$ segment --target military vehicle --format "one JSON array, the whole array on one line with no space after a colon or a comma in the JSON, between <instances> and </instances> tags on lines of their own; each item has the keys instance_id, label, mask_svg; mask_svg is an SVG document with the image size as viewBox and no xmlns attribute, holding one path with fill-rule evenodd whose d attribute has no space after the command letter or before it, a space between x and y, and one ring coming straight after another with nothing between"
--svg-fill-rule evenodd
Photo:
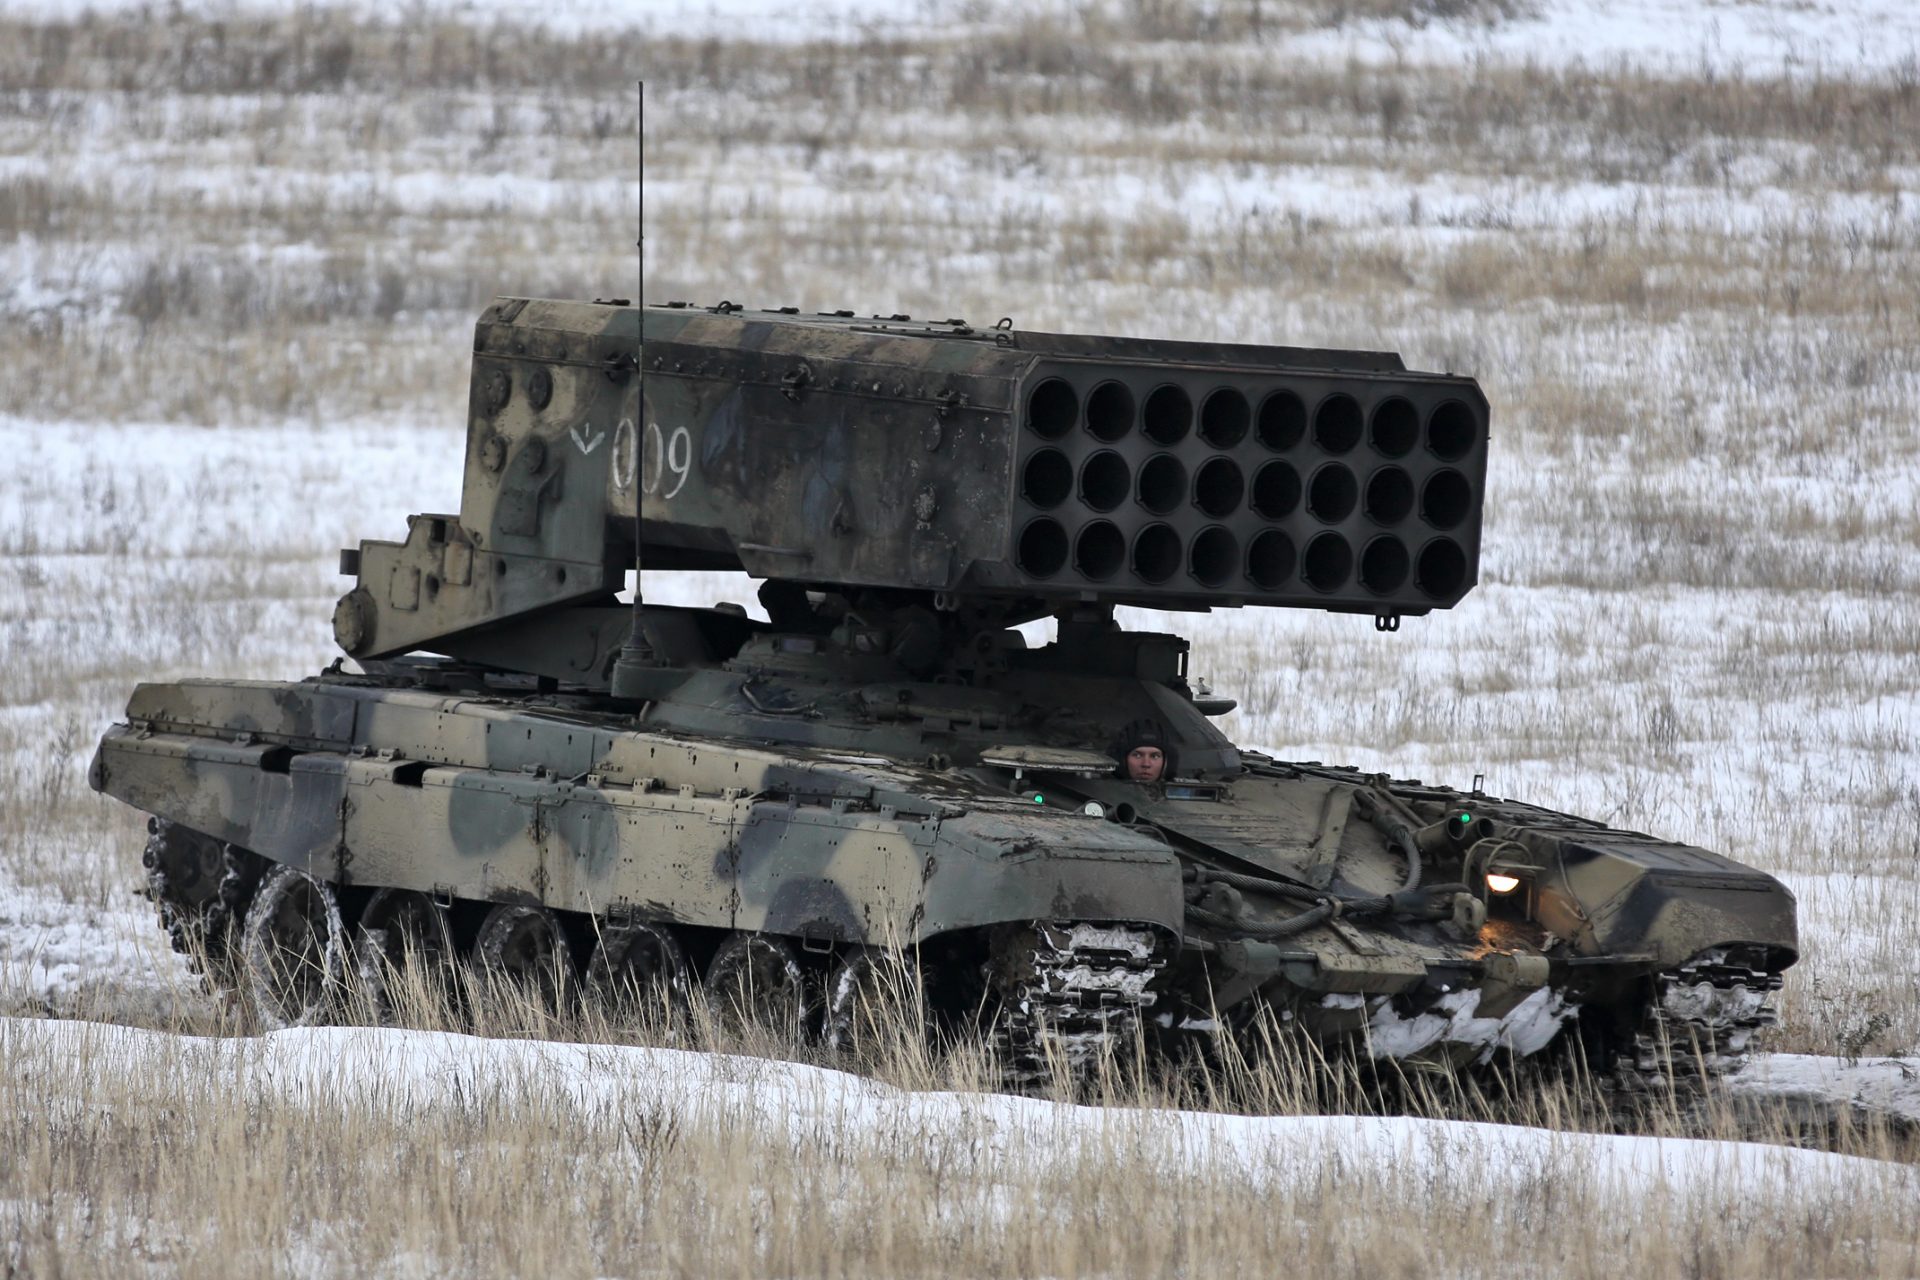
<instances>
[{"instance_id":1,"label":"military vehicle","mask_svg":"<svg viewBox=\"0 0 1920 1280\"><path fill-rule=\"evenodd\" d=\"M1184 639L1117 627L1114 609L1312 608L1361 615L1382 629L1461 602L1476 582L1489 437L1487 403L1472 379L1407 370L1394 354L1056 334L889 317L506 298L486 309L476 328L461 510L411 516L404 538L345 550L334 636L353 664L287 683L211 680L142 685L99 746L91 784L150 815L152 893L177 940L226 958L268 1023L313 1021L364 957L461 964L602 999L636 989L715 1000L791 1034L842 1037L877 956L909 955L938 1019L994 1037L1011 1079L1031 1079L1161 1035L1229 1033L1259 1010L1376 1058L1464 1063L1570 1045L1623 1074L1667 1069L1667 1044L1707 1071L1739 1059L1797 949L1794 900L1777 880L1708 851L1508 799L1240 749L1211 723L1234 706L1190 677ZM763 623L738 606L664 607L618 598L646 569L741 570L762 582ZM1055 638L1030 646L1020 626L1050 617Z\"/></svg>"}]
</instances>

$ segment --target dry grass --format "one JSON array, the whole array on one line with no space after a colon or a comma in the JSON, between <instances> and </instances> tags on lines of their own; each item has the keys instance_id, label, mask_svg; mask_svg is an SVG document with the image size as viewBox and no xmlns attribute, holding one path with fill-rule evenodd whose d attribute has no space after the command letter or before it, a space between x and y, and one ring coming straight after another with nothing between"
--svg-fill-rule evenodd
<instances>
[{"instance_id":1,"label":"dry grass","mask_svg":"<svg viewBox=\"0 0 1920 1280\"><path fill-rule=\"evenodd\" d=\"M513 990L468 991L485 1032L609 1045L658 1042L736 1055L658 1066L713 1076L697 1106L616 1076L631 1059L586 1054L583 1093L511 1054L423 1097L414 1082L431 1047L395 1040L386 1084L315 1061L305 1069L241 1039L211 1058L207 1043L177 1038L133 1061L97 1035L77 1054L0 1023L0 1122L13 1158L0 1172L0 1220L9 1226L7 1262L22 1274L124 1274L158 1270L414 1274L1061 1275L1266 1273L1277 1257L1319 1276L1477 1272L1512 1266L1534 1274L1609 1274L1909 1274L1920 1258L1920 1231L1895 1205L1850 1183L1747 1174L1625 1184L1574 1141L1548 1145L1525 1175L1464 1176L1443 1154L1392 1161L1343 1158L1336 1137L1317 1166L1295 1146L1232 1158L1159 1119L1169 1105L1279 1116L1379 1112L1382 1093L1270 1031L1267 1051L1229 1058L1209 1074L1167 1079L1112 1065L1092 1093L1105 1112L1097 1126L1072 1111L1014 1111L977 1091L994 1068L976 1049L930 1057L922 1040L893 1033L869 1044L865 1069L903 1088L961 1090L911 1126L881 1096L840 1094L753 1056L818 1056L819 1050L730 1035L700 1016L639 1037L588 1012L560 1019ZM1577 1075L1475 1086L1433 1076L1414 1080L1398 1095L1409 1114L1525 1123L1564 1133L1595 1127L1604 1114L1594 1089ZM1656 1106L1634 1127L1643 1132L1823 1142L1882 1160L1920 1159L1912 1141L1868 1124L1825 1133L1786 1111L1739 1115L1722 1101L1683 1115ZM224 1036L250 1031L243 1008L227 1006L173 1029ZM402 999L404 1021L446 1026L435 999ZM1472 1133L1428 1134L1471 1162ZM887 1028L915 1025L912 1010L883 1012Z\"/></svg>"},{"instance_id":2,"label":"dry grass","mask_svg":"<svg viewBox=\"0 0 1920 1280\"><path fill-rule=\"evenodd\" d=\"M1536 421L1525 391L1560 374L1530 318L1480 315L1552 305L1587 331L1606 316L1653 334L1706 313L1721 323L1694 360L1779 379L1773 345L1817 334L1806 375L1843 384L1867 402L1905 368L1914 333L1916 208L1898 197L1920 123L1920 95L1909 80L1714 78L1492 64L1473 71L1292 62L1246 34L1244 12L1162 3L1044 18L956 42L934 36L794 46L607 36L584 40L434 19L384 27L313 9L287 20L208 23L174 12L134 26L101 22L0 27L0 82L11 86L0 134L14 154L77 160L0 178L0 223L44 296L4 358L40 373L31 412L224 421L391 412L454 400L464 380L453 353L482 301L497 291L630 292L630 79L644 70L655 90L655 292L990 314L1005 310L1040 325L1104 322L1151 331L1368 342L1470 367L1502 392L1503 419L1552 443L1668 399L1665 388L1559 383L1585 394ZM1222 179L1267 190L1223 209L1212 192ZM1055 205L1069 187L1089 194L1077 208ZM1311 14L1270 4L1274 22Z\"/></svg>"},{"instance_id":3,"label":"dry grass","mask_svg":"<svg viewBox=\"0 0 1920 1280\"><path fill-rule=\"evenodd\" d=\"M1705 844L1786 875L1801 897L1806 952L1785 993L1780 1048L1859 1055L1920 1049L1920 428L1919 80L1910 75L1711 76L1610 67L1324 63L1292 54L1291 36L1378 19L1503 21L1514 5L1415 0L1203 4L1152 0L984 23L986 11L938 4L918 31L795 45L536 32L422 15L387 25L306 7L269 21L154 10L136 20L0 21L0 377L14 390L0 434L0 734L0 884L76 921L120 920L137 882L138 818L84 790L85 755L136 679L206 674L292 678L327 662L333 549L454 503L471 322L492 294L630 295L631 78L650 81L649 272L652 296L1018 319L1023 326L1377 347L1479 377L1495 408L1496 448L1481 587L1459 611L1380 637L1353 619L1287 614L1140 619L1195 638L1194 668L1242 704L1222 725L1242 741L1517 795ZM1920 1242L1900 1206L1806 1188L1785 1204L1643 1189L1624 1233L1618 1194L1564 1159L1509 1197L1487 1198L1472 1181L1329 1159L1318 1178L1272 1185L1144 1160L1123 1122L1098 1147L986 1149L957 1137L879 1145L849 1119L821 1154L729 1117L483 1095L420 1116L335 1093L293 1101L248 1072L203 1079L185 1048L168 1069L55 1089L61 1064L18 1041L2 1044L1 1263L33 1275L151 1270L800 1274L1269 1272L1279 1257L1310 1273L1914 1274ZM251 1033L244 1011L182 986L164 953L129 962L146 987L47 975L70 962L54 925L32 954L6 954L0 1005L221 1035ZM1380 1105L1353 1075L1281 1053L1203 1077L1113 1081L1115 1115L1168 1104L1282 1115ZM1429 1081L1402 1102L1421 1114L1585 1128L1600 1120L1579 1079L1476 1090ZM868 1069L907 1088L977 1088L992 1064L891 1044ZM546 1022L508 1001L484 1006L487 1034L633 1041L587 1016ZM1807 1139L1797 1117L1651 1115L1648 1130ZM1835 1139L1867 1155L1912 1159L1898 1138L1865 1129ZM692 1028L681 1042L805 1056Z\"/></svg>"}]
</instances>

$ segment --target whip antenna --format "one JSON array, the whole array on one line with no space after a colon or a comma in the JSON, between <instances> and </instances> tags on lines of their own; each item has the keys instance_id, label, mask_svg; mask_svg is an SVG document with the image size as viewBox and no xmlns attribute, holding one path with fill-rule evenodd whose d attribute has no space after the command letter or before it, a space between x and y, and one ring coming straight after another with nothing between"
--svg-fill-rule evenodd
<instances>
[{"instance_id":1,"label":"whip antenna","mask_svg":"<svg viewBox=\"0 0 1920 1280\"><path fill-rule=\"evenodd\" d=\"M659 665L643 630L643 507L645 436L648 429L643 352L645 303L644 198L645 137L644 110L644 80L636 83L636 292L634 300L635 344L633 359L635 414L633 421L634 571L631 627L611 673L611 692L616 698L643 701L648 697L648 673Z\"/></svg>"}]
</instances>

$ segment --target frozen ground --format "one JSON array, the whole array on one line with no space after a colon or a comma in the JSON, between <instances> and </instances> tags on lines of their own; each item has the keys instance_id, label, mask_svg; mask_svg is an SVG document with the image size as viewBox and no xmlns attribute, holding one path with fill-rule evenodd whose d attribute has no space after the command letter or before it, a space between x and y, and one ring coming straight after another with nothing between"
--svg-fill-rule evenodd
<instances>
[{"instance_id":1,"label":"frozen ground","mask_svg":"<svg viewBox=\"0 0 1920 1280\"><path fill-rule=\"evenodd\" d=\"M60 1082L48 1110L83 1104L115 1077L183 1076L231 1081L236 1106L255 1096L369 1106L431 1124L434 1111L472 1106L478 1098L509 1107L564 1098L593 1111L664 1111L692 1128L715 1124L759 1130L796 1147L838 1151L842 1160L876 1156L883 1143L896 1156L903 1135L933 1151L964 1133L978 1160L989 1168L1008 1151L1045 1151L1066 1166L1102 1150L1127 1149L1145 1172L1220 1173L1279 1191L1321 1178L1330 1165L1376 1165L1442 1193L1472 1182L1485 1194L1509 1194L1569 1166L1628 1206L1644 1196L1712 1188L1716 1194L1761 1197L1837 1189L1860 1195L1920 1196L1920 1172L1910 1167L1768 1145L1543 1131L1512 1126L1400 1118L1264 1117L1083 1107L997 1095L908 1092L846 1073L791 1063L663 1049L478 1039L445 1033L339 1028L286 1030L251 1039L198 1039L96 1023L0 1019L0 1058L28 1064ZM1881 1091L1912 1114L1920 1114L1920 1083ZM1912 1063L1884 1065L1886 1076L1913 1075ZM1775 1068L1783 1078L1803 1065L1796 1059ZM1822 1079L1842 1089L1835 1071Z\"/></svg>"},{"instance_id":2,"label":"frozen ground","mask_svg":"<svg viewBox=\"0 0 1920 1280\"><path fill-rule=\"evenodd\" d=\"M1885 1058L1843 1059L1813 1055L1761 1054L1729 1080L1729 1091L1736 1097L1797 1099L1815 1103L1835 1104L1899 1118L1909 1125L1920 1125L1920 1058Z\"/></svg>"},{"instance_id":3,"label":"frozen ground","mask_svg":"<svg viewBox=\"0 0 1920 1280\"><path fill-rule=\"evenodd\" d=\"M1920 10L1901 0L1616 0L1603 4L1569 0L1539 0L1514 6L1520 15L1509 21L1365 21L1296 41L1295 52L1311 47L1321 55L1455 64L1488 57L1548 64L1629 65L1668 71L1853 76L1867 70L1920 78Z\"/></svg>"},{"instance_id":4,"label":"frozen ground","mask_svg":"<svg viewBox=\"0 0 1920 1280\"><path fill-rule=\"evenodd\" d=\"M1354 59L1458 65L1488 59L1542 64L1630 65L1656 71L1857 76L1863 70L1920 79L1920 10L1902 0L1575 0L1519 0L1498 4L1408 4L1399 7L1331 4L1298 8L1268 0L1262 24L1253 27L1250 7L1223 2L1208 9L1241 17L1250 47L1262 55L1315 60ZM955 35L1071 13L1085 20L1154 10L1127 0L1005 0L989 5L948 0L822 0L801 4L764 0L552 0L538 5L521 0L413 0L408 13L474 22L530 24L569 34L637 29L690 39L849 40L910 33ZM5 9L13 16L136 19L153 8L152 0L13 0ZM286 13L297 0L211 0L195 7L209 19ZM317 7L374 19L391 11L370 0L326 0ZM1166 6L1170 27L1178 8Z\"/></svg>"},{"instance_id":5,"label":"frozen ground","mask_svg":"<svg viewBox=\"0 0 1920 1280\"><path fill-rule=\"evenodd\" d=\"M645 1258L690 1275L746 1240L740 1274L1204 1274L1295 1258L1311 1274L1913 1274L1912 1172L1781 1149L1427 1122L1100 1113L1006 1098L906 1093L836 1073L757 1060L365 1031L302 1032L221 1043L129 1030L230 1025L171 952L138 890L139 818L85 790L90 747L138 679L301 676L327 663L336 548L401 533L407 513L455 507L472 318L495 292L624 295L631 277L631 76L650 79L649 271L656 296L1018 319L1022 326L1373 347L1479 378L1495 411L1482 583L1460 608L1381 637L1364 620L1280 611L1129 618L1193 638L1193 668L1241 704L1222 724L1240 742L1518 796L1713 847L1779 874L1799 897L1803 940L1776 1038L1735 1089L1914 1115L1920 1035L1920 102L1915 8L1888 0L1689 4L1679 0L1225 0L779 5L762 0L676 0L644 6L425 0L392 25L367 1L217 0L212 7L17 0L0 18L0 381L17 390L0 417L0 1129L0 1264L247 1270L610 1274ZM917 1233L926 1253L833 1263L844 1229ZM752 583L719 577L650 580L652 600L753 602ZM55 29L32 20L87 10L103 17ZM1039 1251L1083 1223L1080 1253Z\"/></svg>"},{"instance_id":6,"label":"frozen ground","mask_svg":"<svg viewBox=\"0 0 1920 1280\"><path fill-rule=\"evenodd\" d=\"M933 11L924 0L809 0L799 3L766 0L544 0L410 0L405 10L410 18L439 17L484 24L505 23L534 26L569 35L635 29L692 38L737 38L748 33L760 40L852 39L922 25ZM205 17L218 20L280 14L294 8L333 10L369 20L392 17L395 7L372 0L323 0L317 5L305 0L205 0L194 7ZM153 9L153 0L8 0L9 15L72 19L92 14L107 20L135 21Z\"/></svg>"},{"instance_id":7,"label":"frozen ground","mask_svg":"<svg viewBox=\"0 0 1920 1280\"><path fill-rule=\"evenodd\" d=\"M130 889L113 893L102 902L75 902L51 888L0 883L0 1013L31 1012L63 1016L85 1009L150 1025L169 1025L194 1012L207 1009L211 1000L185 958L173 952L150 903Z\"/></svg>"}]
</instances>

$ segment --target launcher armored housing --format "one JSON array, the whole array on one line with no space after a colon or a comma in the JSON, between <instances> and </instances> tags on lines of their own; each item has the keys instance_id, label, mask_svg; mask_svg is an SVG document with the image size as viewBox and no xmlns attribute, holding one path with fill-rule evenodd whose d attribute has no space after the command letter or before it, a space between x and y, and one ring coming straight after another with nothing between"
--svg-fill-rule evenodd
<instances>
[{"instance_id":1,"label":"launcher armored housing","mask_svg":"<svg viewBox=\"0 0 1920 1280\"><path fill-rule=\"evenodd\" d=\"M1737 1061L1797 948L1793 899L1776 880L1707 851L1509 800L1237 749L1210 721L1234 705L1190 681L1184 640L1117 628L1113 608L1307 607L1372 615L1380 628L1459 602L1476 581L1489 434L1487 404L1472 379L1409 371L1391 354L1062 335L834 313L501 299L476 327L461 511L411 517L405 539L344 551L335 639L358 666L291 683L200 681L141 686L95 757L92 784L153 815L146 858L160 907L179 944L223 955L269 1022L321 1018L347 974L463 960L559 993L575 983L616 1009L635 991L716 1001L794 1033L844 1039L880 954L910 954L938 1018L994 1036L1012 1079L1030 1078L1160 1034L1220 1034L1271 1008L1304 1032L1383 1057L1473 1061L1573 1044L1622 1073ZM738 608L630 607L617 599L635 568L741 570L761 580L766 623ZM1018 626L1052 616L1056 638L1033 649Z\"/></svg>"}]
</instances>

